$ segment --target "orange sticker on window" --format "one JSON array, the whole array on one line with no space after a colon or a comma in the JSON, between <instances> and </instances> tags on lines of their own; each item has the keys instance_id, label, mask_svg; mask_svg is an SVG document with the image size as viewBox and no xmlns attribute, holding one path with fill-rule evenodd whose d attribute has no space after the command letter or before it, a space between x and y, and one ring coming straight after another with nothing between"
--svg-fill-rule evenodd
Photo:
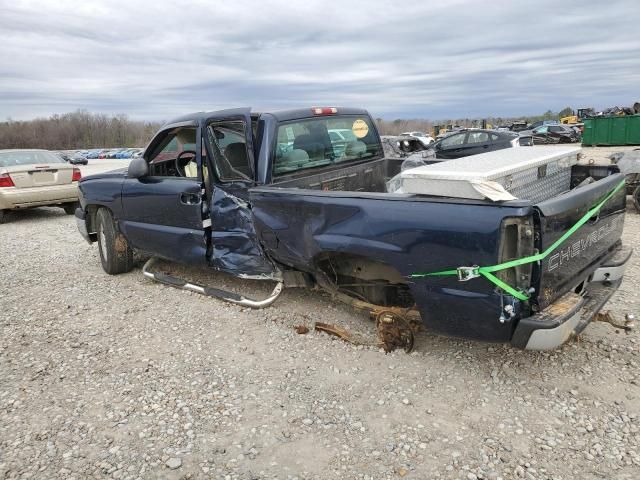
<instances>
[{"instance_id":1,"label":"orange sticker on window","mask_svg":"<svg viewBox=\"0 0 640 480\"><path fill-rule=\"evenodd\" d=\"M369 130L368 124L363 120L361 119L357 119L359 120L355 120L352 126L352 131L357 138L363 138L368 134Z\"/></svg>"}]
</instances>

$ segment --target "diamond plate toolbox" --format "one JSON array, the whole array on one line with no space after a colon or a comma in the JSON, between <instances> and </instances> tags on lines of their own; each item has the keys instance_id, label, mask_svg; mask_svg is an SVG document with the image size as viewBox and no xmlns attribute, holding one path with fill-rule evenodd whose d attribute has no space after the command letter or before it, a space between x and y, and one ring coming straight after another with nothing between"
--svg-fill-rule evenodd
<instances>
[{"instance_id":1,"label":"diamond plate toolbox","mask_svg":"<svg viewBox=\"0 0 640 480\"><path fill-rule=\"evenodd\" d=\"M535 146L510 148L433 164L403 171L390 182L396 191L407 193L475 199L487 198L476 187L481 184L497 183L516 198L529 200L535 203L558 195L570 189L571 167L577 163L580 147L568 146Z\"/></svg>"}]
</instances>

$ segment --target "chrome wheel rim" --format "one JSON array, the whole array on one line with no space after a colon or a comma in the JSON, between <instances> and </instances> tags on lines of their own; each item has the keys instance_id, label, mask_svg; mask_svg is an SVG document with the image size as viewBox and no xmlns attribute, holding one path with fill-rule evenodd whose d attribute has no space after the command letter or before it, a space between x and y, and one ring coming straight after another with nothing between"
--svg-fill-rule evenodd
<instances>
[{"instance_id":1,"label":"chrome wheel rim","mask_svg":"<svg viewBox=\"0 0 640 480\"><path fill-rule=\"evenodd\" d=\"M106 261L108 259L106 241L106 237L102 228L100 228L100 249L103 257Z\"/></svg>"}]
</instances>

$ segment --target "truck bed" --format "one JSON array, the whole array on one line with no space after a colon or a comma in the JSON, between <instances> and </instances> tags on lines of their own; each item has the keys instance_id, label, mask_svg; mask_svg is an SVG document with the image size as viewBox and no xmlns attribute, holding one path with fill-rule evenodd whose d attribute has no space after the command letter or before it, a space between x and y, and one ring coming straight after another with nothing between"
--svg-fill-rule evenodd
<instances>
[{"instance_id":1,"label":"truck bed","mask_svg":"<svg viewBox=\"0 0 640 480\"><path fill-rule=\"evenodd\" d=\"M293 188L330 191L373 192L386 193L386 182L400 172L401 165L404 159L383 158L337 169L334 167L310 174L304 171L295 176L290 176L275 181L272 186L282 188Z\"/></svg>"},{"instance_id":2,"label":"truck bed","mask_svg":"<svg viewBox=\"0 0 640 480\"><path fill-rule=\"evenodd\" d=\"M428 277L405 281L408 275L418 272L436 272L461 266L494 265L545 250L575 223L623 178L615 166L573 165L570 191L538 203L521 199L502 202L411 194L385 193L385 182L399 171L402 159L380 159L337 170L320 172L250 189L253 219L261 244L270 257L282 264L317 276L326 264L327 282L335 281L337 265L349 266L363 259L376 262L397 272L397 276L383 275L384 281L392 282L385 291L396 289L396 295L387 302L371 302L384 305L405 305L396 300L409 295L422 313L423 321L435 332L490 341L510 341L513 325L497 323L501 304L505 301L500 291L483 278L461 283L453 277ZM598 216L584 226L552 256L539 263L504 271L500 278L513 286L534 289L528 307L512 299L517 316L526 317L547 306L566 293L581 287L601 264L615 252L621 235L625 205L624 192L619 192L600 212ZM527 236L526 249L520 248L524 232L532 226L536 234ZM579 185L588 176L597 181L590 184ZM358 278L357 268L344 276ZM361 284L361 280L347 280L350 285ZM370 262L362 270L369 270Z\"/></svg>"}]
</instances>

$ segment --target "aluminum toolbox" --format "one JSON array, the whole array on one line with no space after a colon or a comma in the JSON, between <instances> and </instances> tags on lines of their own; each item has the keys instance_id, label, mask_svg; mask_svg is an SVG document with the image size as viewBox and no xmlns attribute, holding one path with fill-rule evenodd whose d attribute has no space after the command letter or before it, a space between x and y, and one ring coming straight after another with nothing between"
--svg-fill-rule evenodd
<instances>
[{"instance_id":1,"label":"aluminum toolbox","mask_svg":"<svg viewBox=\"0 0 640 480\"><path fill-rule=\"evenodd\" d=\"M570 146L535 146L510 148L414 168L403 171L391 180L388 185L388 191L460 198L504 200L515 198L525 199L538 202L560 194L570 189L571 167L577 163L580 147Z\"/></svg>"}]
</instances>

